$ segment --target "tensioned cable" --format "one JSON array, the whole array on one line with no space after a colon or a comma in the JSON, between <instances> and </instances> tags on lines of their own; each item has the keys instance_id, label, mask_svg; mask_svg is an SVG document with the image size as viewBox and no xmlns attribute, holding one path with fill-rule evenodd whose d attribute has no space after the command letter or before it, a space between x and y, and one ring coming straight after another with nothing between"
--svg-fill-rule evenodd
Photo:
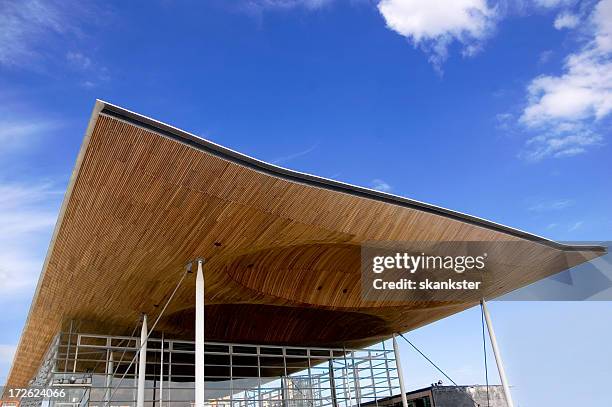
<instances>
[{"instance_id":1,"label":"tensioned cable","mask_svg":"<svg viewBox=\"0 0 612 407\"><path fill-rule=\"evenodd\" d=\"M117 365L117 369L114 370L116 371L111 372L112 376L116 373L122 361L127 349L127 345L129 345L129 339L127 339L126 347L124 347L124 349L120 359ZM96 364L92 370L94 373L100 364L103 359L99 359L96 363ZM134 336L139 325L138 323L134 328L134 329L130 337L131 338ZM122 344L124 340L121 340L120 344ZM107 359L108 357L108 352L106 355ZM112 348L112 344L110 347Z\"/></svg>"},{"instance_id":2,"label":"tensioned cable","mask_svg":"<svg viewBox=\"0 0 612 407\"><path fill-rule=\"evenodd\" d=\"M453 380L440 368L430 359L421 351L410 341L402 334L398 334L410 345L422 356L429 362L441 373L456 386L458 386L456 382Z\"/></svg>"},{"instance_id":3,"label":"tensioned cable","mask_svg":"<svg viewBox=\"0 0 612 407\"><path fill-rule=\"evenodd\" d=\"M124 349L120 359L117 362L117 369L110 373L114 376L115 373L117 373L117 370L122 361L128 347L124 347ZM91 370L95 372L97 368L104 359L99 359ZM96 351L92 352L84 352L80 351L78 355L89 354L98 354L100 353ZM139 325L139 322L134 328L133 332L129 338L133 337ZM120 345L123 344L124 340L121 340L119 343ZM129 344L129 339L127 339L127 344ZM112 344L111 347L112 349Z\"/></svg>"},{"instance_id":4,"label":"tensioned cable","mask_svg":"<svg viewBox=\"0 0 612 407\"><path fill-rule=\"evenodd\" d=\"M191 268L191 262L185 268L185 270L182 276L166 302L160 313L157 317L151 328L148 333L144 341L140 345L137 350L133 358L120 379L118 384L112 391L108 399L105 404L105 407L107 407L116 391L120 386L126 375L129 370L140 353L143 346L148 340L165 311L167 307L171 301L181 285L186 275L190 272Z\"/></svg>"},{"instance_id":5,"label":"tensioned cable","mask_svg":"<svg viewBox=\"0 0 612 407\"><path fill-rule=\"evenodd\" d=\"M127 349L129 345L130 339L133 338L136 333L137 330L140 325L140 320L139 322L134 328L131 335L130 335L129 339L126 339L126 344L123 351L118 363L117 367L113 373L113 376L118 370L120 365L123 361L123 359L126 353Z\"/></svg>"},{"instance_id":6,"label":"tensioned cable","mask_svg":"<svg viewBox=\"0 0 612 407\"><path fill-rule=\"evenodd\" d=\"M485 329L484 310L483 302L481 299L480 303L481 309L481 321L482 329L483 351L484 357L485 379L486 384L487 402L487 407L490 407L489 390L488 370L487 363L486 339L485 333Z\"/></svg>"}]
</instances>

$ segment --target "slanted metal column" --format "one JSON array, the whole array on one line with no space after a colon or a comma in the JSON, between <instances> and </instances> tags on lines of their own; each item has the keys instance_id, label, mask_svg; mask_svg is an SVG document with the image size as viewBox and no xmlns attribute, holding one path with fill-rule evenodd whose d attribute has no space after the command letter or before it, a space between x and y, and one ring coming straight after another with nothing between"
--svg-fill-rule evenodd
<instances>
[{"instance_id":1,"label":"slanted metal column","mask_svg":"<svg viewBox=\"0 0 612 407\"><path fill-rule=\"evenodd\" d=\"M393 338L392 338L395 357L398 377L400 388L402 403L402 407L408 407L405 386L404 387L403 373L401 365L399 347L396 338L396 334L393 334Z\"/></svg>"},{"instance_id":2,"label":"slanted metal column","mask_svg":"<svg viewBox=\"0 0 612 407\"><path fill-rule=\"evenodd\" d=\"M146 369L147 347L147 339L148 333L147 322L147 318L146 314L143 314L143 318L141 330L140 344L139 361L138 371L137 394L137 400L136 407L144 407L145 383Z\"/></svg>"},{"instance_id":3,"label":"slanted metal column","mask_svg":"<svg viewBox=\"0 0 612 407\"><path fill-rule=\"evenodd\" d=\"M506 400L509 407L514 407L508 383L501 356L494 331L489 312L488 311L484 298L481 303L488 331L497 366L500 378L503 388Z\"/></svg>"},{"instance_id":4,"label":"slanted metal column","mask_svg":"<svg viewBox=\"0 0 612 407\"><path fill-rule=\"evenodd\" d=\"M333 358L333 351L330 351L331 358L329 360L329 372L330 386L332 401L332 407L336 407L338 406L336 389L334 373Z\"/></svg>"},{"instance_id":5,"label":"slanted metal column","mask_svg":"<svg viewBox=\"0 0 612 407\"><path fill-rule=\"evenodd\" d=\"M203 259L198 259L197 262L196 287L196 301L195 324L195 407L204 407L205 396L204 391L205 380L204 371L204 327L205 323L204 318L204 294Z\"/></svg>"}]
</instances>

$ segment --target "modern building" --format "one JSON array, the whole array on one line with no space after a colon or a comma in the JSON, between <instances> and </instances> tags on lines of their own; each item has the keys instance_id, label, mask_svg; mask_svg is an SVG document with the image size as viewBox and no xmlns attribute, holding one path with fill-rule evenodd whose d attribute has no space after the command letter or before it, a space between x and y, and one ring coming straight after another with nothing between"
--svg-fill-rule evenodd
<instances>
[{"instance_id":1,"label":"modern building","mask_svg":"<svg viewBox=\"0 0 612 407\"><path fill-rule=\"evenodd\" d=\"M391 298L364 299L361 289L361 246L370 241L434 242L473 241L495 243L520 242L525 251L507 255L523 259L519 264L500 261L488 273L489 283L479 296L489 300L603 254L605 249L597 246L568 246L472 216L401 197L281 168L252 158L100 100L95 105L60 212L28 316L9 375L4 397L19 398L23 393L7 394L34 385L62 391L52 396L54 405L143 406L320 406L345 407L370 403L404 391L393 335L420 327L478 304L480 298L398 302ZM49 396L21 398L35 405Z\"/></svg>"}]
</instances>

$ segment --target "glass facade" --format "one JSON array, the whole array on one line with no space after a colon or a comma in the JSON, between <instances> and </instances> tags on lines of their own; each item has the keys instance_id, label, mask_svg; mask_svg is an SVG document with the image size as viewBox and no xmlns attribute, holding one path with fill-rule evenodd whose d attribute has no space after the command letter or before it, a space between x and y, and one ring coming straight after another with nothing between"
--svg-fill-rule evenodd
<instances>
[{"instance_id":1,"label":"glass facade","mask_svg":"<svg viewBox=\"0 0 612 407\"><path fill-rule=\"evenodd\" d=\"M393 350L389 343L382 342L375 347L359 349L296 347L205 342L205 391L206 405L212 407L349 407L368 403L376 405L377 400L397 394L400 390ZM72 407L88 405L104 407L136 406L139 338L74 333L61 333L56 336L32 385L65 390L63 394L49 402L49 406ZM150 338L147 343L145 381L145 407L167 407L192 406L194 400L195 346L193 341L156 338Z\"/></svg>"}]
</instances>

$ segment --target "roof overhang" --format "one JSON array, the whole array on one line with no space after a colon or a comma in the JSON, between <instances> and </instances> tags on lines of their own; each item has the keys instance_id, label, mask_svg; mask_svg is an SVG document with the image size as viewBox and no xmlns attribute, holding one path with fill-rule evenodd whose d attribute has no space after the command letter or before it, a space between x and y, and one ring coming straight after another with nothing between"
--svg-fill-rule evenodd
<instances>
[{"instance_id":1,"label":"roof overhang","mask_svg":"<svg viewBox=\"0 0 612 407\"><path fill-rule=\"evenodd\" d=\"M34 375L53 336L70 320L90 321L87 330L121 334L130 333L143 311L155 317L183 272L186 261L199 257L206 258L206 340L282 344L362 346L394 333L413 329L473 306L478 302L401 304L390 302L365 302L360 294L360 244L375 240L417 241L518 241L530 244L534 252L529 271L510 269L499 271L498 284L485 294L491 299L605 253L600 246L568 246L476 217L378 191L285 169L244 155L178 129L105 102L97 100L64 200L7 384L22 387ZM187 279L169 306L158 328L177 337L191 338L194 280ZM550 252L567 253L567 264L548 263Z\"/></svg>"}]
</instances>

